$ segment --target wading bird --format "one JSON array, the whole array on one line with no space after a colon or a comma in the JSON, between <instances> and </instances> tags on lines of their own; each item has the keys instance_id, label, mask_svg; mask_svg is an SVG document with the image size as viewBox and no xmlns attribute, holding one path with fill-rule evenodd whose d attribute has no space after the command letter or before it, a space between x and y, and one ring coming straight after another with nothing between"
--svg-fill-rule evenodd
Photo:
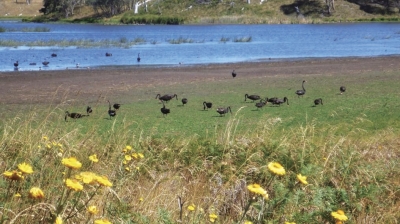
<instances>
[{"instance_id":1,"label":"wading bird","mask_svg":"<svg viewBox=\"0 0 400 224\"><path fill-rule=\"evenodd\" d=\"M255 105L257 108L257 110L263 107L267 104L267 101L263 101L261 98L260 102L256 103Z\"/></svg>"},{"instance_id":2,"label":"wading bird","mask_svg":"<svg viewBox=\"0 0 400 224\"><path fill-rule=\"evenodd\" d=\"M322 98L317 98L319 99L315 99L314 102L314 106L316 106L320 104L323 105Z\"/></svg>"},{"instance_id":3,"label":"wading bird","mask_svg":"<svg viewBox=\"0 0 400 224\"><path fill-rule=\"evenodd\" d=\"M237 75L237 74L234 69L232 72L232 76L234 79Z\"/></svg>"},{"instance_id":4,"label":"wading bird","mask_svg":"<svg viewBox=\"0 0 400 224\"><path fill-rule=\"evenodd\" d=\"M157 99L157 97L160 101L164 101L167 102L173 98L175 97L177 101L178 99L176 94L170 95L171 94L167 94L162 96L159 94L157 94L155 99Z\"/></svg>"},{"instance_id":5,"label":"wading bird","mask_svg":"<svg viewBox=\"0 0 400 224\"><path fill-rule=\"evenodd\" d=\"M137 62L140 62L141 58L140 57L140 53L138 53L137 60Z\"/></svg>"},{"instance_id":6,"label":"wading bird","mask_svg":"<svg viewBox=\"0 0 400 224\"><path fill-rule=\"evenodd\" d=\"M306 91L304 87L304 83L307 81L303 80L302 85L302 90L297 90L295 93L299 96L297 97L303 96L306 92Z\"/></svg>"},{"instance_id":7,"label":"wading bird","mask_svg":"<svg viewBox=\"0 0 400 224\"><path fill-rule=\"evenodd\" d=\"M112 54L107 52L106 52L105 56L108 57L112 56Z\"/></svg>"},{"instance_id":8,"label":"wading bird","mask_svg":"<svg viewBox=\"0 0 400 224\"><path fill-rule=\"evenodd\" d=\"M187 98L184 98L181 100L183 105L187 104L188 101Z\"/></svg>"},{"instance_id":9,"label":"wading bird","mask_svg":"<svg viewBox=\"0 0 400 224\"><path fill-rule=\"evenodd\" d=\"M170 109L166 108L164 102L163 104L163 108L162 106L161 111L163 115L164 118L165 116L166 115L170 113Z\"/></svg>"},{"instance_id":10,"label":"wading bird","mask_svg":"<svg viewBox=\"0 0 400 224\"><path fill-rule=\"evenodd\" d=\"M204 110L212 108L212 103L210 102L205 102L204 100L203 105L204 108L202 109Z\"/></svg>"},{"instance_id":11,"label":"wading bird","mask_svg":"<svg viewBox=\"0 0 400 224\"><path fill-rule=\"evenodd\" d=\"M48 66L49 63L51 63L47 61L43 61L42 63L44 66Z\"/></svg>"},{"instance_id":12,"label":"wading bird","mask_svg":"<svg viewBox=\"0 0 400 224\"><path fill-rule=\"evenodd\" d=\"M76 112L72 113L69 113L67 110L65 113L65 120L66 122L68 117L69 117L73 119L76 119L81 118L85 116L86 116L88 115L83 115L79 113L74 113Z\"/></svg>"},{"instance_id":13,"label":"wading bird","mask_svg":"<svg viewBox=\"0 0 400 224\"><path fill-rule=\"evenodd\" d=\"M255 100L259 100L260 98L260 96L258 95L251 95L245 94L245 100L246 102L247 98L252 100L253 103Z\"/></svg>"},{"instance_id":14,"label":"wading bird","mask_svg":"<svg viewBox=\"0 0 400 224\"><path fill-rule=\"evenodd\" d=\"M110 117L110 121L112 116L113 117L116 116L116 112L114 109L113 111L111 105L110 101L108 101L109 105L108 114Z\"/></svg>"},{"instance_id":15,"label":"wading bird","mask_svg":"<svg viewBox=\"0 0 400 224\"><path fill-rule=\"evenodd\" d=\"M340 94L342 94L346 91L346 87L345 86L341 86L340 89Z\"/></svg>"},{"instance_id":16,"label":"wading bird","mask_svg":"<svg viewBox=\"0 0 400 224\"><path fill-rule=\"evenodd\" d=\"M226 116L224 115L229 112L232 113L231 110L230 106L226 107L228 108L217 108L217 112L222 116Z\"/></svg>"},{"instance_id":17,"label":"wading bird","mask_svg":"<svg viewBox=\"0 0 400 224\"><path fill-rule=\"evenodd\" d=\"M88 115L93 112L91 107L89 106L88 105L86 109L87 115Z\"/></svg>"},{"instance_id":18,"label":"wading bird","mask_svg":"<svg viewBox=\"0 0 400 224\"><path fill-rule=\"evenodd\" d=\"M18 67L19 66L19 62L17 61L15 62L14 63L14 67Z\"/></svg>"},{"instance_id":19,"label":"wading bird","mask_svg":"<svg viewBox=\"0 0 400 224\"><path fill-rule=\"evenodd\" d=\"M288 106L289 105L289 101L287 97L282 98L284 99L277 99L273 102L271 103L275 105L279 105L279 106L284 103L286 102Z\"/></svg>"}]
</instances>

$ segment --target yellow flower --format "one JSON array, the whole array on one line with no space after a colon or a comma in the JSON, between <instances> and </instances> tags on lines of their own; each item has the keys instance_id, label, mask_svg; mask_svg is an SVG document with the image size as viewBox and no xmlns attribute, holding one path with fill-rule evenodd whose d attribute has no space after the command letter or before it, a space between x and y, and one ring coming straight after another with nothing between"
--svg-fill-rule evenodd
<instances>
[{"instance_id":1,"label":"yellow flower","mask_svg":"<svg viewBox=\"0 0 400 224\"><path fill-rule=\"evenodd\" d=\"M21 194L17 193L13 196L16 197L20 198L21 196Z\"/></svg>"},{"instance_id":2,"label":"yellow flower","mask_svg":"<svg viewBox=\"0 0 400 224\"><path fill-rule=\"evenodd\" d=\"M96 179L99 184L103 186L111 187L112 185L112 184L108 179L107 177L103 176L97 176Z\"/></svg>"},{"instance_id":3,"label":"yellow flower","mask_svg":"<svg viewBox=\"0 0 400 224\"><path fill-rule=\"evenodd\" d=\"M125 167L126 172L127 171L130 171L130 168L129 167Z\"/></svg>"},{"instance_id":4,"label":"yellow flower","mask_svg":"<svg viewBox=\"0 0 400 224\"><path fill-rule=\"evenodd\" d=\"M195 209L195 205L193 204L190 205L186 208L190 211L194 211Z\"/></svg>"},{"instance_id":5,"label":"yellow flower","mask_svg":"<svg viewBox=\"0 0 400 224\"><path fill-rule=\"evenodd\" d=\"M31 167L28 163L27 165L25 162L20 164L19 163L18 168L22 173L29 174L33 173L32 165Z\"/></svg>"},{"instance_id":6,"label":"yellow flower","mask_svg":"<svg viewBox=\"0 0 400 224\"><path fill-rule=\"evenodd\" d=\"M47 136L43 136L42 138L45 142L46 140L47 142L48 138Z\"/></svg>"},{"instance_id":7,"label":"yellow flower","mask_svg":"<svg viewBox=\"0 0 400 224\"><path fill-rule=\"evenodd\" d=\"M132 147L128 145L125 147L125 149L130 150L132 150Z\"/></svg>"},{"instance_id":8,"label":"yellow flower","mask_svg":"<svg viewBox=\"0 0 400 224\"><path fill-rule=\"evenodd\" d=\"M96 154L92 155L90 155L89 158L91 161L97 163L99 161Z\"/></svg>"},{"instance_id":9,"label":"yellow flower","mask_svg":"<svg viewBox=\"0 0 400 224\"><path fill-rule=\"evenodd\" d=\"M94 224L113 224L111 222L106 219L101 219L100 220L96 220L95 219Z\"/></svg>"},{"instance_id":10,"label":"yellow flower","mask_svg":"<svg viewBox=\"0 0 400 224\"><path fill-rule=\"evenodd\" d=\"M134 159L138 159L139 157L140 156L136 153L133 153L132 156Z\"/></svg>"},{"instance_id":11,"label":"yellow flower","mask_svg":"<svg viewBox=\"0 0 400 224\"><path fill-rule=\"evenodd\" d=\"M266 199L268 199L268 194L266 190L262 188L259 184L250 184L252 185L248 185L247 187L250 192L261 195Z\"/></svg>"},{"instance_id":12,"label":"yellow flower","mask_svg":"<svg viewBox=\"0 0 400 224\"><path fill-rule=\"evenodd\" d=\"M98 176L94 173L90 172L82 172L78 175L75 175L75 177L76 179L81 181L86 184L91 184L95 182L97 177Z\"/></svg>"},{"instance_id":13,"label":"yellow flower","mask_svg":"<svg viewBox=\"0 0 400 224\"><path fill-rule=\"evenodd\" d=\"M3 177L4 176L9 179L12 180L22 180L25 178L22 176L22 172L20 172L16 170L12 171L6 171L3 173Z\"/></svg>"},{"instance_id":14,"label":"yellow flower","mask_svg":"<svg viewBox=\"0 0 400 224\"><path fill-rule=\"evenodd\" d=\"M269 170L275 174L283 176L286 173L284 167L280 164L276 162L270 162L268 165Z\"/></svg>"},{"instance_id":15,"label":"yellow flower","mask_svg":"<svg viewBox=\"0 0 400 224\"><path fill-rule=\"evenodd\" d=\"M125 155L125 160L128 161L132 160L132 157L129 155Z\"/></svg>"},{"instance_id":16,"label":"yellow flower","mask_svg":"<svg viewBox=\"0 0 400 224\"><path fill-rule=\"evenodd\" d=\"M342 210L338 210L335 212L331 212L332 218L333 216L336 220L341 221L347 221L348 219L348 218L344 213Z\"/></svg>"},{"instance_id":17,"label":"yellow flower","mask_svg":"<svg viewBox=\"0 0 400 224\"><path fill-rule=\"evenodd\" d=\"M64 146L60 143L58 143L57 146L61 148Z\"/></svg>"},{"instance_id":18,"label":"yellow flower","mask_svg":"<svg viewBox=\"0 0 400 224\"><path fill-rule=\"evenodd\" d=\"M99 212L99 211L96 206L89 206L87 210L90 214L95 215Z\"/></svg>"},{"instance_id":19,"label":"yellow flower","mask_svg":"<svg viewBox=\"0 0 400 224\"><path fill-rule=\"evenodd\" d=\"M285 224L297 224L294 222L285 222Z\"/></svg>"},{"instance_id":20,"label":"yellow flower","mask_svg":"<svg viewBox=\"0 0 400 224\"><path fill-rule=\"evenodd\" d=\"M213 213L209 215L210 222L214 223L215 221L218 217L216 214Z\"/></svg>"},{"instance_id":21,"label":"yellow flower","mask_svg":"<svg viewBox=\"0 0 400 224\"><path fill-rule=\"evenodd\" d=\"M141 202L144 200L143 197L140 197L139 200Z\"/></svg>"},{"instance_id":22,"label":"yellow flower","mask_svg":"<svg viewBox=\"0 0 400 224\"><path fill-rule=\"evenodd\" d=\"M32 198L36 199L40 199L44 198L44 194L42 190L41 189L36 187L32 187L29 192L29 196Z\"/></svg>"},{"instance_id":23,"label":"yellow flower","mask_svg":"<svg viewBox=\"0 0 400 224\"><path fill-rule=\"evenodd\" d=\"M81 168L82 164L74 157L69 157L71 158L66 158L62 159L62 164L69 168L73 169L77 169Z\"/></svg>"},{"instance_id":24,"label":"yellow flower","mask_svg":"<svg viewBox=\"0 0 400 224\"><path fill-rule=\"evenodd\" d=\"M243 223L246 224L254 224L250 221L247 221L247 220Z\"/></svg>"},{"instance_id":25,"label":"yellow flower","mask_svg":"<svg viewBox=\"0 0 400 224\"><path fill-rule=\"evenodd\" d=\"M66 186L71 189L77 191L79 191L83 190L83 185L78 182L77 180L73 179L67 179L65 182Z\"/></svg>"},{"instance_id":26,"label":"yellow flower","mask_svg":"<svg viewBox=\"0 0 400 224\"><path fill-rule=\"evenodd\" d=\"M52 147L50 144L46 144L46 148L49 149L53 148Z\"/></svg>"},{"instance_id":27,"label":"yellow flower","mask_svg":"<svg viewBox=\"0 0 400 224\"><path fill-rule=\"evenodd\" d=\"M59 216L58 216L55 221L55 224L62 224L63 222L61 217Z\"/></svg>"},{"instance_id":28,"label":"yellow flower","mask_svg":"<svg viewBox=\"0 0 400 224\"><path fill-rule=\"evenodd\" d=\"M302 174L298 174L297 177L298 181L305 185L309 184L308 183L306 179L308 178L305 176L300 175Z\"/></svg>"}]
</instances>

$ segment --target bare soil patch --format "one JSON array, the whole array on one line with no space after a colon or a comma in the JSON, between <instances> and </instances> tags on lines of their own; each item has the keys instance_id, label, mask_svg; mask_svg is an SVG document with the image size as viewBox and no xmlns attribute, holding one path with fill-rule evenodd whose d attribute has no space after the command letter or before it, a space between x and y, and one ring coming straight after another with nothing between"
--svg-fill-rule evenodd
<instances>
[{"instance_id":1,"label":"bare soil patch","mask_svg":"<svg viewBox=\"0 0 400 224\"><path fill-rule=\"evenodd\" d=\"M295 77L301 75L319 76L341 74L356 76L366 72L375 71L383 72L388 71L396 71L400 69L400 56L390 56L390 57L356 58L314 59L286 61L274 61L247 63L221 64L194 66L184 66L163 68L135 67L92 69L73 69L58 71L24 71L6 72L0 73L0 104L31 104L59 103L64 101L67 94L75 99L85 99L93 102L105 95L131 96L134 90L141 89L156 88L160 86L175 85L197 82L211 82L221 80L232 79L231 73L234 68L238 74L236 78L245 80L250 78L276 76L291 76Z\"/></svg>"}]
</instances>

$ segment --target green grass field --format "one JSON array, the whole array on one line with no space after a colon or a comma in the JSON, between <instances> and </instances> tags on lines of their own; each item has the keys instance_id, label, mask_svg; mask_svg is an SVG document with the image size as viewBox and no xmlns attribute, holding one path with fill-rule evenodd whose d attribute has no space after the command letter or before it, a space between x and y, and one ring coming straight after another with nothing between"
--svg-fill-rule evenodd
<instances>
[{"instance_id":1,"label":"green grass field","mask_svg":"<svg viewBox=\"0 0 400 224\"><path fill-rule=\"evenodd\" d=\"M254 77L246 80L227 78L216 82L202 81L183 85L176 83L157 88L151 87L136 88L123 96L104 96L123 104L116 117L111 119L107 116L108 105L102 101L91 105L94 112L90 116L75 120L64 121L64 110L84 113L86 105L79 100L65 105L9 105L1 108L4 118L0 124L0 162L3 176L0 180L0 223L24 223L55 222L58 217L66 223L106 223L106 219L113 223L176 223L180 220L184 223L244 223L248 221L255 223L335 223L332 212L343 210L347 218L346 223L396 223L400 218L398 213L400 192L399 141L399 71L365 72L359 75L313 75ZM245 101L245 93L269 97L289 97L289 105L273 106L268 104L259 111L250 100ZM98 181L87 183L75 175L84 171L105 175L112 183L113 187L105 187ZM165 118L160 111L162 105L155 97L157 93L176 93L179 100L173 99L165 105L172 110ZM25 178L9 177L3 172L17 170L17 166L24 162L33 166L33 174L20 174ZM268 193L268 199L252 194L246 187L251 184L260 184ZM71 169L62 164L60 160L75 156L83 165L78 169ZM276 175L266 166L271 162L279 162L286 171L285 175ZM64 179L75 179L83 185L83 191L64 184ZM39 187L45 194L44 198L38 199L28 193L32 187ZM232 114L221 116L216 112L216 108L231 106ZM305 79L305 97L297 97L294 92L301 88L301 81ZM296 179L297 173L307 177L308 185L303 184ZM211 101L214 108L203 111L203 101ZM87 212L88 206L95 206L100 211L95 214ZM313 100L321 97L324 103L313 108ZM348 90L341 95L338 88L344 84ZM96 155L99 162L90 162L89 155ZM184 202L181 209L177 204L178 196ZM180 101L184 97L189 99L184 107ZM145 158L137 157L140 152Z\"/></svg>"}]
</instances>

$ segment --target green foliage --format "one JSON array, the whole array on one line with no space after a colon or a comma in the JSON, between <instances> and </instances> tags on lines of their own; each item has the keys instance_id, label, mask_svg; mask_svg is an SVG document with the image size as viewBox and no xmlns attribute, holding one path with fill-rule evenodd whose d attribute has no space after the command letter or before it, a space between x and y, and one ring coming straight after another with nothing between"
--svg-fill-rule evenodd
<instances>
[{"instance_id":1,"label":"green foliage","mask_svg":"<svg viewBox=\"0 0 400 224\"><path fill-rule=\"evenodd\" d=\"M184 20L182 17L169 16L145 15L137 15L123 14L125 15L121 18L120 22L124 24L159 24L172 25L176 25L183 24Z\"/></svg>"}]
</instances>

